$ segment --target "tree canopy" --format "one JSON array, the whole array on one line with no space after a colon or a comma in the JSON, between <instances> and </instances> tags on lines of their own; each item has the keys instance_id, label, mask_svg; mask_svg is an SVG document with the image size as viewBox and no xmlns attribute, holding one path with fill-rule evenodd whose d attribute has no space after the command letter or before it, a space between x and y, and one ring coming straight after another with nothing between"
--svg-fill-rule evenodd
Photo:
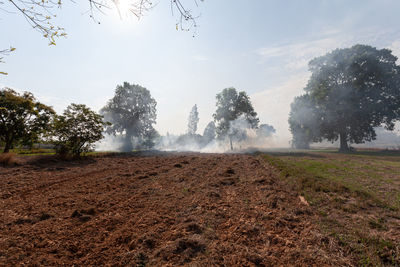
<instances>
[{"instance_id":1,"label":"tree canopy","mask_svg":"<svg viewBox=\"0 0 400 267\"><path fill-rule=\"evenodd\" d=\"M337 49L323 56L310 60L309 67L312 74L305 89L306 94L298 98L293 102L289 120L290 126L293 136L293 143L304 146L304 142L317 141L324 139L334 142L340 138L340 150L349 150L348 143L361 143L376 139L375 127L383 125L389 130L393 130L395 121L400 118L400 68L396 63L397 58L387 49L379 49L365 45L356 45L350 48Z\"/></svg>"},{"instance_id":2,"label":"tree canopy","mask_svg":"<svg viewBox=\"0 0 400 267\"><path fill-rule=\"evenodd\" d=\"M273 135L276 131L274 127L272 125L266 124L261 124L257 130L257 135L260 137L269 137Z\"/></svg>"},{"instance_id":3,"label":"tree canopy","mask_svg":"<svg viewBox=\"0 0 400 267\"><path fill-rule=\"evenodd\" d=\"M207 144L214 140L216 136L216 130L215 123L212 121L208 123L204 130L203 135L203 139L204 139L206 144Z\"/></svg>"},{"instance_id":4,"label":"tree canopy","mask_svg":"<svg viewBox=\"0 0 400 267\"><path fill-rule=\"evenodd\" d=\"M51 121L55 113L52 108L37 101L31 93L27 92L20 94L13 90L8 88L0 90L0 139L4 144L4 153L8 152L15 143L19 142L26 144L31 144L37 140L51 128Z\"/></svg>"},{"instance_id":5,"label":"tree canopy","mask_svg":"<svg viewBox=\"0 0 400 267\"><path fill-rule=\"evenodd\" d=\"M199 121L199 114L197 109L197 105L194 105L189 115L188 124L188 134L191 135L195 134L197 130L197 125Z\"/></svg>"},{"instance_id":6,"label":"tree canopy","mask_svg":"<svg viewBox=\"0 0 400 267\"><path fill-rule=\"evenodd\" d=\"M118 85L116 88L114 97L109 100L105 107L102 108L100 112L105 118L105 120L113 124L106 129L108 133L116 135L125 135L125 141L122 149L126 151L132 151L133 147L132 138L136 138L136 144L142 143L145 138L147 140L146 144L150 144L148 138L156 135L153 126L156 122L156 101L151 96L150 92L145 88L139 85L124 82L123 85Z\"/></svg>"},{"instance_id":7,"label":"tree canopy","mask_svg":"<svg viewBox=\"0 0 400 267\"><path fill-rule=\"evenodd\" d=\"M229 137L232 150L232 139L237 133L233 131L232 122L242 117L243 117L249 128L258 128L259 120L257 114L254 110L249 97L244 91L237 92L237 91L234 87L224 89L221 93L217 94L216 99L217 100L216 107L217 107L216 111L213 115L215 122L217 123L216 130L218 137L221 138Z\"/></svg>"},{"instance_id":8,"label":"tree canopy","mask_svg":"<svg viewBox=\"0 0 400 267\"><path fill-rule=\"evenodd\" d=\"M103 121L103 116L100 115L93 111L85 105L81 104L70 104L63 113L63 115L56 116L53 129L53 142L55 145L57 152L61 154L71 154L75 156L79 156L82 153L90 151L94 148L94 143L102 139L103 135L104 127L109 124Z\"/></svg>"}]
</instances>

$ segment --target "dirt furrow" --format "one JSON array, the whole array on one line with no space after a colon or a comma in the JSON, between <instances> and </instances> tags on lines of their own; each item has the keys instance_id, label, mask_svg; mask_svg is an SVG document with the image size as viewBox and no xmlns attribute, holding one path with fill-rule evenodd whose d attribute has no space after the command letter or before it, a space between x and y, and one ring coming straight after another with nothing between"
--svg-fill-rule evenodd
<instances>
[{"instance_id":1,"label":"dirt furrow","mask_svg":"<svg viewBox=\"0 0 400 267\"><path fill-rule=\"evenodd\" d=\"M46 167L46 177L51 176L50 168L59 177L47 182L39 169L30 171L30 177L20 177L17 183L32 187L24 194L15 190L15 195L2 199L0 209L2 216L0 223L0 265L30 264L49 265L111 265L124 266L197 265L201 266L224 265L228 266L325 265L346 265L348 260L340 257L340 251L328 237L321 236L313 222L315 214L299 200L299 196L287 189L278 179L273 168L260 162L256 157L247 155L197 154L186 154L172 153L144 157L127 155L118 157L113 156L96 158L82 166L56 161ZM0 179L3 192L14 186L7 183L13 179L8 176ZM27 166L18 166L15 170L26 171Z\"/></svg>"}]
</instances>

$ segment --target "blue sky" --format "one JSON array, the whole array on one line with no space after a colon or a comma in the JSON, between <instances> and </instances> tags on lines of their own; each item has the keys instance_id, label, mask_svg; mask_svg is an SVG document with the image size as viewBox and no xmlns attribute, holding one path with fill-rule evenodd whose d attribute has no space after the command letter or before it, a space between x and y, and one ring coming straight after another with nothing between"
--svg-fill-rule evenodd
<instances>
[{"instance_id":1,"label":"blue sky","mask_svg":"<svg viewBox=\"0 0 400 267\"><path fill-rule=\"evenodd\" d=\"M276 142L286 146L290 138L287 121L290 104L295 96L301 94L310 74L307 70L307 62L314 57L322 55L338 47L348 47L360 42L381 48L391 48L396 56L400 56L400 26L399 19L400 1L396 0L318 0L252 0L204 0L193 13L202 15L197 19L198 29L194 39L191 32L175 31L176 17L171 15L169 0L159 0L158 5L139 21L132 17L119 18L114 9L106 15L97 14L100 25L96 24L84 13L88 8L87 2L82 0L77 4L67 1L58 13L57 23L63 26L69 34L67 38L58 40L57 46L48 47L46 39L32 29L20 15L0 11L0 48L12 46L18 49L5 59L6 63L0 65L0 70L9 72L9 76L0 76L0 85L33 92L38 99L52 106L60 113L69 103L84 103L96 110L100 109L113 94L116 86L126 81L139 84L149 89L158 103L158 116L156 128L163 134L167 132L178 134L186 131L189 112L194 104L198 105L200 116L200 133L212 117L215 107L215 95L224 88L232 86L249 94L262 123L272 124L277 130ZM183 0L183 3L192 4L192 0Z\"/></svg>"}]
</instances>

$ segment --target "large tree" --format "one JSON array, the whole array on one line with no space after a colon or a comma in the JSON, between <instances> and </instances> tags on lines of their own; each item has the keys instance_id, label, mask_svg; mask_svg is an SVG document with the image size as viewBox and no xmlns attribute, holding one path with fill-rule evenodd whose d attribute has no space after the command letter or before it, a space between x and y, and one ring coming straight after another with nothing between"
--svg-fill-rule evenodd
<instances>
[{"instance_id":1,"label":"large tree","mask_svg":"<svg viewBox=\"0 0 400 267\"><path fill-rule=\"evenodd\" d=\"M189 135L193 135L196 134L197 129L197 125L199 121L199 115L197 107L197 105L194 105L189 115L188 122L188 133Z\"/></svg>"},{"instance_id":2,"label":"large tree","mask_svg":"<svg viewBox=\"0 0 400 267\"><path fill-rule=\"evenodd\" d=\"M217 108L215 113L213 115L214 119L217 123L216 130L218 137L221 138L229 137L231 149L233 149L232 140L237 133L233 130L232 123L241 117L243 117L246 123L248 128L257 128L259 123L259 119L257 118L257 114L254 110L249 97L244 91L238 92L234 87L224 89L221 93L217 94L216 98L217 102L216 104Z\"/></svg>"},{"instance_id":3,"label":"large tree","mask_svg":"<svg viewBox=\"0 0 400 267\"><path fill-rule=\"evenodd\" d=\"M146 144L150 143L148 139L156 136L153 126L156 122L156 101L151 96L150 92L145 88L139 85L124 82L123 85L118 85L115 91L114 97L108 102L106 106L101 109L100 113L104 115L106 121L113 123L107 130L108 133L116 134L125 136L125 142L122 149L127 152L132 151L133 147L132 140L136 138L137 144L142 143L146 138Z\"/></svg>"},{"instance_id":4,"label":"large tree","mask_svg":"<svg viewBox=\"0 0 400 267\"><path fill-rule=\"evenodd\" d=\"M37 101L31 93L27 92L20 94L13 90L8 88L0 89L0 138L4 146L4 152L7 153L13 145L19 142L26 143L31 143L39 140L41 136L50 130L50 123L55 113L52 108Z\"/></svg>"},{"instance_id":5,"label":"large tree","mask_svg":"<svg viewBox=\"0 0 400 267\"><path fill-rule=\"evenodd\" d=\"M312 141L320 139L326 139L333 142L340 139L340 150L345 151L349 149L348 143L361 143L376 139L375 127L383 125L389 130L393 130L395 121L400 118L400 67L396 64L397 58L387 49L379 49L365 45L356 45L350 48L337 49L323 56L310 60L309 67L312 74L305 89L306 94L292 105L291 122L292 133L296 134L296 124L315 128L308 138ZM311 110L305 115L299 115L297 109L302 107ZM303 119L296 119L296 116L303 117ZM304 123L307 119L312 121Z\"/></svg>"}]
</instances>

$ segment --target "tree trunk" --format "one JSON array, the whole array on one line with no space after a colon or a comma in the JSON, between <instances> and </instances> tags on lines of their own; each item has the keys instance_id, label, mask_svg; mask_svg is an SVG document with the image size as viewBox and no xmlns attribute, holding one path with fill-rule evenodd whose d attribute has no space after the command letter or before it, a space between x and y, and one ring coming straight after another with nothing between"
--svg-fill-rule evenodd
<instances>
[{"instance_id":1,"label":"tree trunk","mask_svg":"<svg viewBox=\"0 0 400 267\"><path fill-rule=\"evenodd\" d=\"M7 140L5 143L5 146L3 151L4 153L8 153L11 147L11 143Z\"/></svg>"},{"instance_id":2,"label":"tree trunk","mask_svg":"<svg viewBox=\"0 0 400 267\"><path fill-rule=\"evenodd\" d=\"M339 151L345 152L349 151L349 148L347 142L347 134L343 133L342 131L339 136L340 136L340 147Z\"/></svg>"},{"instance_id":3,"label":"tree trunk","mask_svg":"<svg viewBox=\"0 0 400 267\"><path fill-rule=\"evenodd\" d=\"M230 135L229 138L231 150L233 150L233 147L232 138Z\"/></svg>"},{"instance_id":4,"label":"tree trunk","mask_svg":"<svg viewBox=\"0 0 400 267\"><path fill-rule=\"evenodd\" d=\"M4 153L8 153L12 146L12 137L11 137L7 134L5 137L5 146L3 151Z\"/></svg>"},{"instance_id":5,"label":"tree trunk","mask_svg":"<svg viewBox=\"0 0 400 267\"><path fill-rule=\"evenodd\" d=\"M132 143L132 134L128 131L127 131L125 136L125 140L123 145L122 148L121 148L123 152L132 152L133 148Z\"/></svg>"}]
</instances>

